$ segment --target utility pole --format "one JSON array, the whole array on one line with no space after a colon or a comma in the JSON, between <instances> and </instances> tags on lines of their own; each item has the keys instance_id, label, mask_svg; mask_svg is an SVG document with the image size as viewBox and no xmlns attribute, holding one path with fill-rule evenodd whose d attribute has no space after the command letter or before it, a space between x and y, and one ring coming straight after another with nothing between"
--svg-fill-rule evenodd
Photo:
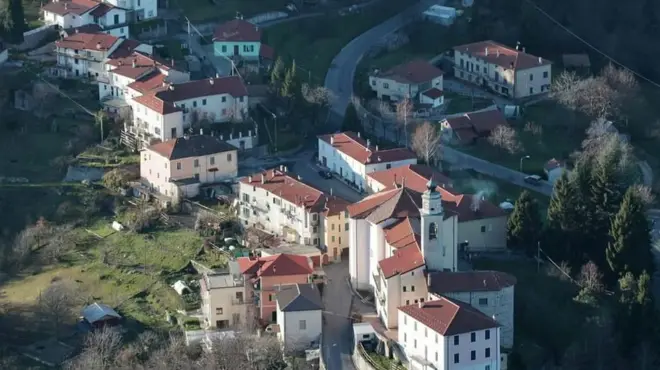
<instances>
[{"instance_id":1,"label":"utility pole","mask_svg":"<svg viewBox=\"0 0 660 370\"><path fill-rule=\"evenodd\" d=\"M540 241L538 241L537 244L537 273L540 273L540 256L541 250L540 245Z\"/></svg>"}]
</instances>

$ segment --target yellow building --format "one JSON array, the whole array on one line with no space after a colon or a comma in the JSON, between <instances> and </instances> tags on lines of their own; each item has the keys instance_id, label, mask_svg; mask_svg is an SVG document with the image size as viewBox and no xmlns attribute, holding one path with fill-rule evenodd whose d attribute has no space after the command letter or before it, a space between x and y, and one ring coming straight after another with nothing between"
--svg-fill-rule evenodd
<instances>
[{"instance_id":1,"label":"yellow building","mask_svg":"<svg viewBox=\"0 0 660 370\"><path fill-rule=\"evenodd\" d=\"M349 226L349 221L346 209L349 203L343 199L331 195L326 202L326 209L324 213L325 222L324 223L324 230L325 244L327 247L327 253L332 261L340 261L342 256L348 258L349 236L348 232Z\"/></svg>"}]
</instances>

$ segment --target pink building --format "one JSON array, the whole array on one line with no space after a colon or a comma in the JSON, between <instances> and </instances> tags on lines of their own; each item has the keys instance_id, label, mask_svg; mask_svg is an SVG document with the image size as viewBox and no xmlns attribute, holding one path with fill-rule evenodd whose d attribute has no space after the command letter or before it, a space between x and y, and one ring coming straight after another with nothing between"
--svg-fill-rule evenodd
<instances>
[{"instance_id":1,"label":"pink building","mask_svg":"<svg viewBox=\"0 0 660 370\"><path fill-rule=\"evenodd\" d=\"M246 283L246 289L248 300L253 299L256 310L255 314L264 322L276 322L276 295L281 285L302 284L310 283L313 271L313 265L311 259L305 256L285 254L279 254L274 256L255 258L244 257L237 260L241 271L244 275Z\"/></svg>"}]
</instances>

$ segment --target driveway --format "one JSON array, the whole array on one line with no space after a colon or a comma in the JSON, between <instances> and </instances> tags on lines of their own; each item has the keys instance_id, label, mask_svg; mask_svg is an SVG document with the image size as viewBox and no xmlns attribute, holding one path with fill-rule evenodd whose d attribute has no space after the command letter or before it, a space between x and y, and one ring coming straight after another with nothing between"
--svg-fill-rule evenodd
<instances>
[{"instance_id":1,"label":"driveway","mask_svg":"<svg viewBox=\"0 0 660 370\"><path fill-rule=\"evenodd\" d=\"M324 289L323 298L324 305L322 339L322 355L325 361L327 370L350 370L355 369L351 356L353 345L353 337L352 322L349 318L351 310L351 303L353 295L346 280L349 274L348 267L348 261L342 261L342 262L325 266L324 270L328 279L327 283Z\"/></svg>"}]
</instances>

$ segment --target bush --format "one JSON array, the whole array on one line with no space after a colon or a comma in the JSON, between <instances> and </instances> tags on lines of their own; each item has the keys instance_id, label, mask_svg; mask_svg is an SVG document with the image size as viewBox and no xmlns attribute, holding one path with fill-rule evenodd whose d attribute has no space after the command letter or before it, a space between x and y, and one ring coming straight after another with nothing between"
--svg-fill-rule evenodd
<instances>
[{"instance_id":1,"label":"bush","mask_svg":"<svg viewBox=\"0 0 660 370\"><path fill-rule=\"evenodd\" d=\"M126 188L130 180L134 179L134 176L128 171L121 169L117 168L105 173L102 180L105 187L115 190Z\"/></svg>"}]
</instances>

